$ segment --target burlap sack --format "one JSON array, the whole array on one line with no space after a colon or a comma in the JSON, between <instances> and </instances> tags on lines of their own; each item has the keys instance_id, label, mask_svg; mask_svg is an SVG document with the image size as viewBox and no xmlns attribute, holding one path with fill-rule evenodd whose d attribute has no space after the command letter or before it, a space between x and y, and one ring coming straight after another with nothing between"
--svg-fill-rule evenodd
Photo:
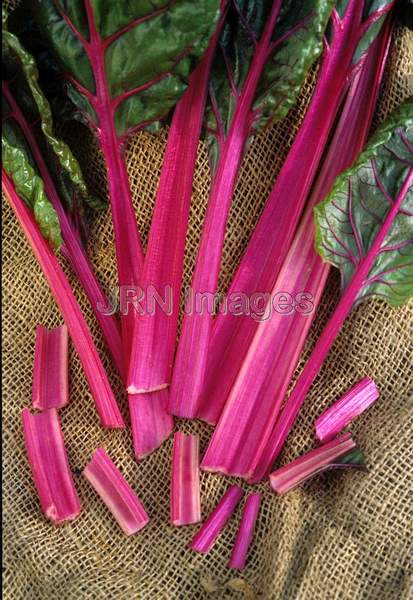
<instances>
[{"instance_id":1,"label":"burlap sack","mask_svg":"<svg viewBox=\"0 0 413 600\"><path fill-rule=\"evenodd\" d=\"M409 597L409 558L413 553L409 538L412 450L411 438L412 344L413 305L395 311L377 299L362 305L348 320L309 396L282 455L283 463L314 446L313 420L329 403L365 374L376 379L382 394L377 404L351 427L369 462L370 473L342 472L320 477L281 499L271 493L266 483L259 486L264 498L246 570L240 576L226 567L239 516L239 509L208 556L198 555L184 548L198 527L174 528L169 525L169 480L171 439L139 465L134 460L129 429L118 432L101 429L75 350L70 350L71 404L61 412L67 450L84 509L77 521L57 529L43 518L23 447L20 419L21 408L30 404L31 380L36 323L53 326L62 321L40 270L9 207L4 205L3 295L4 361L3 433L4 437L4 589L6 599L70 600L89 599L180 600L242 598L269 600L397 599ZM256 138L244 162L228 226L220 286L224 291L234 270L301 119L315 80L311 73L297 108L278 126ZM97 446L104 446L141 497L152 518L150 525L128 540L80 473ZM128 168L140 229L145 239L148 231L167 132L160 135L138 134L128 145ZM396 35L376 122L382 120L407 94L413 70L413 34L399 29ZM202 224L209 183L206 149L200 144L186 254L185 278L188 283ZM116 285L111 220L108 211L94 222L88 251L106 288ZM66 130L67 138L80 158L92 191L106 195L104 167L91 136L77 125ZM207 516L231 481L202 473L202 515ZM338 296L338 276L333 274L306 349L307 354ZM120 398L123 394L84 296L71 276L78 297ZM177 423L184 430L200 433L203 451L211 430L201 423Z\"/></svg>"}]
</instances>

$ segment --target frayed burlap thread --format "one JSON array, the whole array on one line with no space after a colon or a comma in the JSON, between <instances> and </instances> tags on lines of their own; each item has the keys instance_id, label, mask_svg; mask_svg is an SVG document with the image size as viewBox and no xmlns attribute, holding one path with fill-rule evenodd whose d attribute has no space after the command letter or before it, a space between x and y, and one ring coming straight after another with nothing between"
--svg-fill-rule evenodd
<instances>
[{"instance_id":1,"label":"frayed burlap thread","mask_svg":"<svg viewBox=\"0 0 413 600\"><path fill-rule=\"evenodd\" d=\"M369 472L332 473L318 478L281 499L272 494L267 483L258 486L264 497L246 570L240 574L226 568L240 513L240 508L208 555L198 555L185 548L198 527L173 528L169 523L169 483L171 439L139 465L134 459L129 431L104 431L100 426L81 367L73 347L70 354L70 405L60 412L68 454L84 509L77 521L57 529L43 518L25 455L20 422L21 409L31 403L31 380L36 324L57 325L62 320L35 260L8 205L3 202L3 435L4 469L4 593L7 600L112 600L215 600L239 598L269 600L407 600L411 591L410 558L413 554L410 539L413 452L411 443L413 382L412 372L413 304L395 310L377 299L360 306L349 318L311 390L281 457L283 463L314 446L314 420L330 403L365 374L375 379L382 393L377 403L351 427L369 463ZM279 124L255 138L244 161L228 225L220 282L221 292L226 289L301 120L315 81L315 69L309 76L297 107ZM105 448L138 493L152 518L150 524L137 535L127 539L80 473L98 445ZM127 150L128 170L140 229L146 242L167 133L156 135L141 133L132 139ZM413 35L405 30L397 30L376 117L377 124L412 91ZM200 143L185 264L185 283L189 282L199 240L210 182L206 148ZM96 218L90 231L89 252L103 285L110 291L116 282L112 227L108 211ZM106 196L105 168L91 136L81 126L73 125L63 131L81 160L91 191ZM126 416L126 402L86 298L70 276ZM300 365L301 367L338 297L338 275L333 272ZM202 473L202 515L207 516L232 480ZM212 430L202 423L179 422L177 426L188 432L199 432L203 451Z\"/></svg>"}]
</instances>

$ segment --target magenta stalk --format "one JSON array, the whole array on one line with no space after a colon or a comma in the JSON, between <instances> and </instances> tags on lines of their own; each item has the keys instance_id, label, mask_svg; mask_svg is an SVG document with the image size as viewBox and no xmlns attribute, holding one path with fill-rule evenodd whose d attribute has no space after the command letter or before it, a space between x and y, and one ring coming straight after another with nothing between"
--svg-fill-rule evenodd
<instances>
[{"instance_id":1,"label":"magenta stalk","mask_svg":"<svg viewBox=\"0 0 413 600\"><path fill-rule=\"evenodd\" d=\"M349 390L338 400L327 409L316 419L315 424L316 436L319 441L323 443L330 441L352 421L370 407L379 398L379 391L374 381L368 377L365 377Z\"/></svg>"},{"instance_id":2,"label":"magenta stalk","mask_svg":"<svg viewBox=\"0 0 413 600\"><path fill-rule=\"evenodd\" d=\"M228 489L216 507L204 523L188 546L192 550L202 553L207 553L213 546L218 536L226 525L237 505L244 493L240 487L234 485Z\"/></svg>"},{"instance_id":3,"label":"magenta stalk","mask_svg":"<svg viewBox=\"0 0 413 600\"><path fill-rule=\"evenodd\" d=\"M68 461L58 414L56 409L49 409L37 414L31 414L28 408L22 410L22 422L24 439L29 463L44 515L56 525L76 518L81 511L81 505L74 484Z\"/></svg>"},{"instance_id":4,"label":"magenta stalk","mask_svg":"<svg viewBox=\"0 0 413 600\"><path fill-rule=\"evenodd\" d=\"M61 408L67 405L69 401L68 368L68 334L67 327L64 325L53 328L49 330L42 325L38 325L36 331L35 354L33 370L32 397L32 401L33 407L39 410L44 410L52 408Z\"/></svg>"},{"instance_id":5,"label":"magenta stalk","mask_svg":"<svg viewBox=\"0 0 413 600\"><path fill-rule=\"evenodd\" d=\"M201 518L200 491L199 452L199 437L196 435L186 435L182 432L175 432L172 454L171 484L170 497L170 519L172 524L176 526L188 525L199 522Z\"/></svg>"},{"instance_id":6,"label":"magenta stalk","mask_svg":"<svg viewBox=\"0 0 413 600\"><path fill-rule=\"evenodd\" d=\"M84 469L83 474L90 484L95 490L110 511L121 528L127 536L135 534L144 527L150 520L142 504L137 495L103 448L98 448L93 455L90 462Z\"/></svg>"},{"instance_id":7,"label":"magenta stalk","mask_svg":"<svg viewBox=\"0 0 413 600\"><path fill-rule=\"evenodd\" d=\"M195 296L206 291L209 295L207 308L187 310L184 319L176 356L170 394L170 412L178 417L195 418L198 412L200 395L203 388L213 322L213 306L210 300L217 288L226 224L237 176L251 125L251 109L258 83L267 60L273 32L281 7L281 0L275 0L260 40L257 44L249 72L238 100L227 137L221 149L221 156L213 180L191 287Z\"/></svg>"},{"instance_id":8,"label":"magenta stalk","mask_svg":"<svg viewBox=\"0 0 413 600\"><path fill-rule=\"evenodd\" d=\"M128 384L128 391L133 394L156 390L167 386L171 383L172 367L175 352L182 280L184 252L192 191L192 185L200 134L204 113L210 71L225 14L224 11L204 58L190 77L188 89L176 106L172 119L159 182L142 277L142 288L147 295L151 289L163 298L170 292L171 307L167 311L155 304L152 311L138 316L130 361Z\"/></svg>"},{"instance_id":9,"label":"magenta stalk","mask_svg":"<svg viewBox=\"0 0 413 600\"><path fill-rule=\"evenodd\" d=\"M238 531L235 540L234 546L231 553L230 559L228 564L229 568L241 570L245 568L248 551L253 537L255 526L261 503L261 493L255 493L249 495L246 500L244 506Z\"/></svg>"},{"instance_id":10,"label":"magenta stalk","mask_svg":"<svg viewBox=\"0 0 413 600\"><path fill-rule=\"evenodd\" d=\"M356 444L352 438L350 433L346 433L338 438L315 449L273 472L270 476L270 484L272 489L279 495L283 495L314 476L327 470L354 467L365 468L364 460L361 454L356 448Z\"/></svg>"},{"instance_id":11,"label":"magenta stalk","mask_svg":"<svg viewBox=\"0 0 413 600\"><path fill-rule=\"evenodd\" d=\"M71 288L57 259L50 247L42 235L29 209L16 192L12 182L4 170L2 169L2 183L3 189L41 268L64 319L73 342L77 351L89 385L102 425L109 428L124 428L124 422L105 371L101 362L86 322Z\"/></svg>"}]
</instances>

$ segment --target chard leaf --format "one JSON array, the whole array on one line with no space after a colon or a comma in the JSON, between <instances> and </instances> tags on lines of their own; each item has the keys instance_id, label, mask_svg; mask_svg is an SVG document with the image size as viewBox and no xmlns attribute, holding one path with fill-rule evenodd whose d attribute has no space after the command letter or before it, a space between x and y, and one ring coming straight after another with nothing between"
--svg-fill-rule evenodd
<instances>
[{"instance_id":1,"label":"chard leaf","mask_svg":"<svg viewBox=\"0 0 413 600\"><path fill-rule=\"evenodd\" d=\"M395 306L404 304L413 294L413 101L410 100L399 108L375 134L355 164L338 179L330 195L315 210L316 232L316 248L323 259L340 269L344 289L367 260L371 266L361 285L356 302L372 296L383 298ZM389 229L376 252L375 245L386 226L386 220L402 189L406 189L405 194Z\"/></svg>"},{"instance_id":2,"label":"chard leaf","mask_svg":"<svg viewBox=\"0 0 413 600\"><path fill-rule=\"evenodd\" d=\"M117 136L123 139L138 127L143 127L165 115L186 90L188 77L206 48L210 36L214 28L219 10L219 0L177 0L173 2L164 0L118 2L120 0L78 0L69 3L62 0L36 0L34 4L35 15L41 31L60 60L70 83L70 97L88 123L95 128L101 127L102 112L109 112L114 122Z\"/></svg>"},{"instance_id":3,"label":"chard leaf","mask_svg":"<svg viewBox=\"0 0 413 600\"><path fill-rule=\"evenodd\" d=\"M22 148L14 146L3 133L2 138L2 157L3 167L14 183L16 191L25 201L34 214L35 219L38 224L43 235L56 251L61 246L62 242L59 220L55 211L45 193L42 179L37 174L30 162L25 152Z\"/></svg>"},{"instance_id":4,"label":"chard leaf","mask_svg":"<svg viewBox=\"0 0 413 600\"><path fill-rule=\"evenodd\" d=\"M365 459L362 453L358 447L356 447L338 458L335 459L331 467L338 467L336 468L345 467L359 467L366 468L366 464Z\"/></svg>"},{"instance_id":5,"label":"chard leaf","mask_svg":"<svg viewBox=\"0 0 413 600\"><path fill-rule=\"evenodd\" d=\"M28 162L38 177L41 177L25 136L32 136L39 148L51 177L63 203L74 224L84 239L87 235L86 220L84 216L84 204L93 210L102 209L103 204L88 194L79 164L66 144L54 134L50 106L39 84L37 67L34 58L22 45L17 37L6 29L7 24L3 14L3 34L2 55L3 77L2 90L3 118L4 122L3 135L7 143L24 154L24 161ZM10 106L9 102L13 103L14 109ZM13 158L17 161L17 152Z\"/></svg>"},{"instance_id":6,"label":"chard leaf","mask_svg":"<svg viewBox=\"0 0 413 600\"><path fill-rule=\"evenodd\" d=\"M267 60L258 84L253 106L253 114L251 118L251 133L285 116L295 102L307 71L321 53L323 33L334 3L332 0L312 0L298 3L293 0L284 0L280 5L280 11L271 36L267 45ZM259 43L263 44L264 28L274 4L273 0L230 0L227 17L220 40L220 47L215 60L210 83L210 101L206 116L206 136L210 147L212 162L216 163L220 144L228 132L237 105L240 101L245 83L250 72L254 54Z\"/></svg>"}]
</instances>

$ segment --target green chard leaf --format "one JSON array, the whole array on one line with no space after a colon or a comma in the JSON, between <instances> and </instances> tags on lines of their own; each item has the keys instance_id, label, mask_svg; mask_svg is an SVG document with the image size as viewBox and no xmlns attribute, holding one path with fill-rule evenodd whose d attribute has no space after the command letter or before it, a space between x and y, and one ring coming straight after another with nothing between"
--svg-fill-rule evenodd
<instances>
[{"instance_id":1,"label":"green chard leaf","mask_svg":"<svg viewBox=\"0 0 413 600\"><path fill-rule=\"evenodd\" d=\"M359 291L356 302L372 296L383 298L395 306L402 305L413 296L413 99L401 106L375 134L352 168L343 173L338 179L330 195L315 210L316 234L316 249L323 259L340 269L344 290L366 258L374 252L373 243L384 229L386 218L403 188L405 192L400 207L373 260L372 265Z\"/></svg>"},{"instance_id":2,"label":"green chard leaf","mask_svg":"<svg viewBox=\"0 0 413 600\"><path fill-rule=\"evenodd\" d=\"M177 0L173 2L163 0L118 2L120 0L78 0L68 3L61 0L35 0L34 7L36 19L42 33L59 59L69 82L69 96L81 113L85 121L93 128L99 128L103 107L99 104L104 96L113 116L117 137L124 139L137 128L142 128L166 115L181 97L187 86L189 76L205 50L219 14L219 0Z\"/></svg>"},{"instance_id":3,"label":"green chard leaf","mask_svg":"<svg viewBox=\"0 0 413 600\"><path fill-rule=\"evenodd\" d=\"M281 4L280 11L268 45L268 53L265 66L259 81L253 105L253 114L251 120L251 135L256 131L284 117L295 102L308 70L322 52L322 38L330 14L334 4L333 0L313 0L298 3L293 0L284 0ZM220 140L225 139L250 70L257 45L263 37L264 29L274 4L273 0L265 0L261 2L254 0L230 0L227 17L220 40L220 47L214 63L210 84L210 102L207 110L205 123L206 135L210 148L212 163L216 164L218 156Z\"/></svg>"},{"instance_id":4,"label":"green chard leaf","mask_svg":"<svg viewBox=\"0 0 413 600\"><path fill-rule=\"evenodd\" d=\"M54 209L46 196L42 180L31 164L25 151L21 148L17 147L9 142L8 136L2 135L2 159L3 167L14 183L17 193L22 197L33 212L35 219L38 224L43 235L49 242L55 250L59 249L62 243L59 219Z\"/></svg>"},{"instance_id":5,"label":"green chard leaf","mask_svg":"<svg viewBox=\"0 0 413 600\"><path fill-rule=\"evenodd\" d=\"M37 66L32 56L22 45L17 37L7 29L3 11L3 31L2 56L3 78L2 100L4 125L2 135L4 143L3 150L9 158L13 158L9 165L17 165L16 161L20 157L23 162L19 180L33 172L40 179L40 174L26 139L26 135L31 135L41 151L51 177L58 191L66 209L76 221L76 224L84 234L86 230L84 215L84 204L95 211L103 205L89 195L78 163L68 146L55 135L50 106L39 85ZM22 195L33 209L33 190L29 191L27 181L25 186L21 188L22 194L25 189L29 195ZM47 210L35 210L35 215L41 216L47 214L48 222L52 222L51 215L54 210L50 204ZM56 245L55 225L58 221L53 219L53 238ZM42 199L42 208L48 201L46 195ZM46 224L38 222L44 232ZM15 115L20 111L20 119ZM39 187L36 181L35 188Z\"/></svg>"}]
</instances>

